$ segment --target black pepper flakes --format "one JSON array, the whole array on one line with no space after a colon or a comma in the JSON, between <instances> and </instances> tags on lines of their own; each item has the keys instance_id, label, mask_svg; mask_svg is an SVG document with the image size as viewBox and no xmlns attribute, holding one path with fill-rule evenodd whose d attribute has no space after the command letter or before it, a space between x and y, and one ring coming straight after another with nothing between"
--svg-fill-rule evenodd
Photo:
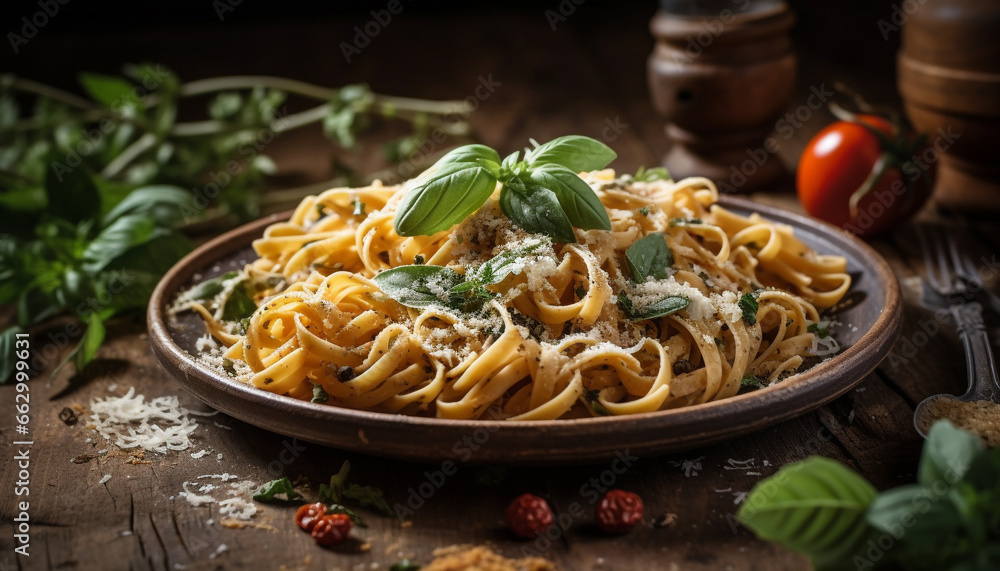
<instances>
[{"instance_id":1,"label":"black pepper flakes","mask_svg":"<svg viewBox=\"0 0 1000 571\"><path fill-rule=\"evenodd\" d=\"M346 382L351 380L355 378L355 372L353 368L349 366L343 366L338 369L337 373L337 377L340 382Z\"/></svg>"}]
</instances>

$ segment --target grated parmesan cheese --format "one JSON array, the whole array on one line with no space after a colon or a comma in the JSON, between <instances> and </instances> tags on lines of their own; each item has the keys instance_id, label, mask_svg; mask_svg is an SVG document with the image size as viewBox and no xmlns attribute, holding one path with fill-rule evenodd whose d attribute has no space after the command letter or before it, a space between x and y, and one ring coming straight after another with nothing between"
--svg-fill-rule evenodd
<instances>
[{"instance_id":1,"label":"grated parmesan cheese","mask_svg":"<svg viewBox=\"0 0 1000 571\"><path fill-rule=\"evenodd\" d=\"M181 407L176 396L161 396L146 402L144 395L136 395L134 387L130 387L125 396L91 400L90 407L92 412L90 419L96 431L108 441L120 448L139 448L164 454L169 450L180 451L191 447L190 437L197 428L197 423L189 417L187 410Z\"/></svg>"}]
</instances>

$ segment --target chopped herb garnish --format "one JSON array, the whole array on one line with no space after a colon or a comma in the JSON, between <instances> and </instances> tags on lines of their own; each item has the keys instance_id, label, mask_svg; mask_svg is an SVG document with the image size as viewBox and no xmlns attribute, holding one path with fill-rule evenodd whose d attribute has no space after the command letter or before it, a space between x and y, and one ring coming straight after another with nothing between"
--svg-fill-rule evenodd
<instances>
[{"instance_id":1,"label":"chopped herb garnish","mask_svg":"<svg viewBox=\"0 0 1000 571\"><path fill-rule=\"evenodd\" d=\"M642 216L647 217L649 216L650 212L650 208L648 205L642 207L637 210Z\"/></svg>"},{"instance_id":2,"label":"chopped herb garnish","mask_svg":"<svg viewBox=\"0 0 1000 571\"><path fill-rule=\"evenodd\" d=\"M425 257L421 254L417 254L414 259L414 264L417 265L423 265L425 262Z\"/></svg>"},{"instance_id":3,"label":"chopped herb garnish","mask_svg":"<svg viewBox=\"0 0 1000 571\"><path fill-rule=\"evenodd\" d=\"M717 345L721 347L725 347L725 342L723 338L721 337L715 337L714 340L716 344Z\"/></svg>"},{"instance_id":4,"label":"chopped herb garnish","mask_svg":"<svg viewBox=\"0 0 1000 571\"><path fill-rule=\"evenodd\" d=\"M352 522L360 527L367 528L367 525L363 518L347 507L339 504L333 503L335 504L329 504L327 508L326 514L334 514L341 513L347 515L352 521Z\"/></svg>"},{"instance_id":5,"label":"chopped herb garnish","mask_svg":"<svg viewBox=\"0 0 1000 571\"><path fill-rule=\"evenodd\" d=\"M350 471L351 465L349 461L344 461L339 471L330 478L329 484L321 484L318 493L318 498L320 502L330 504L341 504L343 491L346 487L346 480Z\"/></svg>"},{"instance_id":6,"label":"chopped herb garnish","mask_svg":"<svg viewBox=\"0 0 1000 571\"><path fill-rule=\"evenodd\" d=\"M358 501L362 507L369 507L377 511L383 515L391 516L395 513L384 498L382 490L374 486L361 486L352 482L342 493L343 498L352 499Z\"/></svg>"},{"instance_id":7,"label":"chopped herb garnish","mask_svg":"<svg viewBox=\"0 0 1000 571\"><path fill-rule=\"evenodd\" d=\"M581 285L579 285L575 290L576 295L578 299L581 299L585 297L587 292L585 288Z\"/></svg>"},{"instance_id":8,"label":"chopped herb garnish","mask_svg":"<svg viewBox=\"0 0 1000 571\"><path fill-rule=\"evenodd\" d=\"M589 390L584 394L584 398L587 405L593 412L595 414L599 416L609 416L613 414L599 401L599 391L595 390Z\"/></svg>"},{"instance_id":9,"label":"chopped herb garnish","mask_svg":"<svg viewBox=\"0 0 1000 571\"><path fill-rule=\"evenodd\" d=\"M321 384L313 384L313 396L310 402L317 403L325 403L329 401L329 396L326 392Z\"/></svg>"},{"instance_id":10,"label":"chopped herb garnish","mask_svg":"<svg viewBox=\"0 0 1000 571\"><path fill-rule=\"evenodd\" d=\"M758 377L754 375L745 375L741 381L741 388L749 390L757 390L768 386L766 382Z\"/></svg>"},{"instance_id":11,"label":"chopped herb garnish","mask_svg":"<svg viewBox=\"0 0 1000 571\"><path fill-rule=\"evenodd\" d=\"M263 502L295 501L303 496L295 491L289 479L285 477L283 478L271 481L261 486L252 496L253 500ZM279 495L284 495L285 498L275 497Z\"/></svg>"},{"instance_id":12,"label":"chopped herb garnish","mask_svg":"<svg viewBox=\"0 0 1000 571\"><path fill-rule=\"evenodd\" d=\"M760 292L744 293L737 304L743 313L743 319L747 324L752 325L756 324L757 320L756 316L759 306L757 299Z\"/></svg>"},{"instance_id":13,"label":"chopped herb garnish","mask_svg":"<svg viewBox=\"0 0 1000 571\"><path fill-rule=\"evenodd\" d=\"M364 216L365 214L366 204L363 202L355 198L356 199L352 199L350 203L353 208L352 214L355 216Z\"/></svg>"},{"instance_id":14,"label":"chopped herb garnish","mask_svg":"<svg viewBox=\"0 0 1000 571\"><path fill-rule=\"evenodd\" d=\"M222 365L225 372L231 377L236 377L237 375L235 368L234 361L228 358L223 358Z\"/></svg>"},{"instance_id":15,"label":"chopped herb garnish","mask_svg":"<svg viewBox=\"0 0 1000 571\"><path fill-rule=\"evenodd\" d=\"M831 337L831 333L829 329L829 321L822 321L824 322L811 323L807 328L808 332L816 334L819 338L824 339Z\"/></svg>"},{"instance_id":16,"label":"chopped herb garnish","mask_svg":"<svg viewBox=\"0 0 1000 571\"><path fill-rule=\"evenodd\" d=\"M699 271L698 276L701 280L707 284L710 282L711 278L705 271Z\"/></svg>"}]
</instances>

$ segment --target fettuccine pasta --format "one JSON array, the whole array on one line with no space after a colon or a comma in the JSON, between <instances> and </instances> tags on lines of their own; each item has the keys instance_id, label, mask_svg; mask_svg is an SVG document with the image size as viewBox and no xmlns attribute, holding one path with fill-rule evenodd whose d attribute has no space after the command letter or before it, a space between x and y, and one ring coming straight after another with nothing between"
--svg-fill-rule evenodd
<instances>
[{"instance_id":1,"label":"fettuccine pasta","mask_svg":"<svg viewBox=\"0 0 1000 571\"><path fill-rule=\"evenodd\" d=\"M844 257L817 254L795 237L791 228L753 215L745 217L719 207L717 187L705 178L640 183L608 170L582 174L607 209L612 230L575 230L578 243L559 243L521 230L500 213L496 193L479 211L447 231L428 236L401 237L394 231L393 218L406 185L335 189L304 199L287 222L273 223L253 245L259 258L238 275L224 281L222 291L205 302L182 297L176 308L198 310L221 349L207 350L231 375L262 390L347 408L458 419L538 420L593 415L624 415L682 407L735 396L750 377L765 385L784 380L816 352L819 341L809 327L821 321L820 312L840 301L851 285ZM504 252L513 265L500 283L486 285L490 294L477 312L463 312L450 308L444 291L441 304L418 308L404 306L378 287L373 278L387 269L416 264L449 267L464 276ZM638 239L661 232L674 257L669 277L633 283L624 254ZM628 319L622 303L641 309L668 296L687 298L687 307L655 319ZM228 295L241 286L259 307L242 323L224 319ZM756 302L747 316L746 293Z\"/></svg>"}]
</instances>

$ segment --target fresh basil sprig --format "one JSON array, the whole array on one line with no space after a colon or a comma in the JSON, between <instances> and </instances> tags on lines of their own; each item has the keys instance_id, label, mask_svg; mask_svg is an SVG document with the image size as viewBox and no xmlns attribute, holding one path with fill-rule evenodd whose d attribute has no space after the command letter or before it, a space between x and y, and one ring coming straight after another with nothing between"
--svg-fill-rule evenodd
<instances>
[{"instance_id":1,"label":"fresh basil sprig","mask_svg":"<svg viewBox=\"0 0 1000 571\"><path fill-rule=\"evenodd\" d=\"M518 226L527 231L546 235L560 242L575 242L573 228L611 230L610 221L603 205L589 185L578 176L578 172L605 168L617 155L601 141L576 135L560 137L526 152L523 160L519 160L521 152L514 152L501 161L497 151L483 145L469 145L457 148L440 159L429 174L408 191L398 206L394 224L397 233L403 236L429 235L448 229L479 209L501 183L500 205L502 212Z\"/></svg>"},{"instance_id":2,"label":"fresh basil sprig","mask_svg":"<svg viewBox=\"0 0 1000 571\"><path fill-rule=\"evenodd\" d=\"M673 263L673 255L662 233L652 233L636 241L626 251L626 260L633 279L636 283L644 283L650 277L657 279L666 279L668 275L668 269Z\"/></svg>"},{"instance_id":3,"label":"fresh basil sprig","mask_svg":"<svg viewBox=\"0 0 1000 571\"><path fill-rule=\"evenodd\" d=\"M943 420L932 425L920 459L917 483L894 488L877 494L871 484L842 464L817 456L786 466L751 490L736 517L760 537L810 555L817 569L871 569L892 563L905 570L983 570L1000 568L1000 448L985 449L980 439ZM891 548L884 547L891 539Z\"/></svg>"}]
</instances>

